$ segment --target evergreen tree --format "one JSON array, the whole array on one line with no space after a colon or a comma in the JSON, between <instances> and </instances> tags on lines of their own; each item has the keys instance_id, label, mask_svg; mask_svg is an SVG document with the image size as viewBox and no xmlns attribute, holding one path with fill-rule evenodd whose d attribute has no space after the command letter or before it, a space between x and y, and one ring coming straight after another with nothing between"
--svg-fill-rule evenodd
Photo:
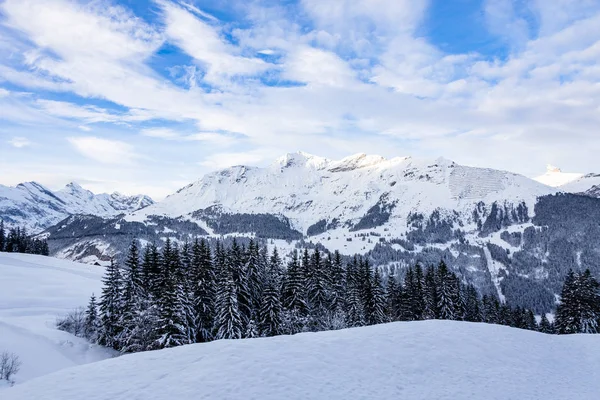
<instances>
[{"instance_id":1,"label":"evergreen tree","mask_svg":"<svg viewBox=\"0 0 600 400\"><path fill-rule=\"evenodd\" d=\"M123 305L122 286L122 282L121 273L118 265L113 259L110 264L103 279L103 286L102 293L99 305L100 313L101 327L98 339L99 344L119 350L120 350L120 345L117 339L122 330L120 323L121 319L120 317Z\"/></svg>"},{"instance_id":2,"label":"evergreen tree","mask_svg":"<svg viewBox=\"0 0 600 400\"><path fill-rule=\"evenodd\" d=\"M587 269L579 278L578 290L577 294L580 304L580 326L581 324L580 332L594 334L599 333L600 305L600 284L593 278L589 269Z\"/></svg>"},{"instance_id":3,"label":"evergreen tree","mask_svg":"<svg viewBox=\"0 0 600 400\"><path fill-rule=\"evenodd\" d=\"M157 346L160 348L167 348L189 343L188 330L186 326L186 319L181 300L183 299L182 287L178 279L180 273L181 263L179 251L177 245L172 245L168 237L163 248L160 279L160 287L161 291L158 300L158 335Z\"/></svg>"},{"instance_id":4,"label":"evergreen tree","mask_svg":"<svg viewBox=\"0 0 600 400\"><path fill-rule=\"evenodd\" d=\"M217 295L216 332L216 339L238 339L243 337L243 330L242 321L238 305L238 296L232 273L228 267L221 271L222 276L219 280L219 285Z\"/></svg>"},{"instance_id":5,"label":"evergreen tree","mask_svg":"<svg viewBox=\"0 0 600 400\"><path fill-rule=\"evenodd\" d=\"M192 247L192 252L191 269L190 273L192 282L193 304L195 310L196 320L195 326L196 330L195 338L197 342L206 342L214 339L214 332L213 328L215 320L216 287L217 281L215 271L213 265L211 251L206 241L203 239L199 241L196 239Z\"/></svg>"},{"instance_id":6,"label":"evergreen tree","mask_svg":"<svg viewBox=\"0 0 600 400\"><path fill-rule=\"evenodd\" d=\"M439 318L451 320L456 319L456 308L454 302L456 297L455 292L454 283L451 272L447 268L446 264L441 260L437 272L438 301Z\"/></svg>"},{"instance_id":7,"label":"evergreen tree","mask_svg":"<svg viewBox=\"0 0 600 400\"><path fill-rule=\"evenodd\" d=\"M97 306L96 302L96 298L94 294L92 294L85 313L85 322L84 335L90 342L95 343L98 339L99 322Z\"/></svg>"},{"instance_id":8,"label":"evergreen tree","mask_svg":"<svg viewBox=\"0 0 600 400\"><path fill-rule=\"evenodd\" d=\"M579 308L577 292L577 281L575 273L571 270L567 275L561 293L561 301L557 308L555 326L558 334L569 334L581 332L581 327L579 315Z\"/></svg>"},{"instance_id":9,"label":"evergreen tree","mask_svg":"<svg viewBox=\"0 0 600 400\"><path fill-rule=\"evenodd\" d=\"M398 309L399 302L399 298L398 283L394 274L388 277L386 292L386 311L388 320L393 322L398 320L399 312L399 307Z\"/></svg>"},{"instance_id":10,"label":"evergreen tree","mask_svg":"<svg viewBox=\"0 0 600 400\"><path fill-rule=\"evenodd\" d=\"M479 295L476 289L473 285L468 285L465 292L465 313L464 320L471 322L481 322L482 320L481 303L480 305Z\"/></svg>"},{"instance_id":11,"label":"evergreen tree","mask_svg":"<svg viewBox=\"0 0 600 400\"><path fill-rule=\"evenodd\" d=\"M427 268L424 280L424 319L434 319L438 318L439 313L438 308L438 290L436 282L435 269L431 266Z\"/></svg>"},{"instance_id":12,"label":"evergreen tree","mask_svg":"<svg viewBox=\"0 0 600 400\"><path fill-rule=\"evenodd\" d=\"M6 234L4 226L4 222L1 218L0 221L0 252L3 252L5 248L6 236Z\"/></svg>"},{"instance_id":13,"label":"evergreen tree","mask_svg":"<svg viewBox=\"0 0 600 400\"><path fill-rule=\"evenodd\" d=\"M281 262L276 247L272 255L266 279L260 310L260 333L264 336L274 336L282 333L282 309L280 299L280 286Z\"/></svg>"},{"instance_id":14,"label":"evergreen tree","mask_svg":"<svg viewBox=\"0 0 600 400\"><path fill-rule=\"evenodd\" d=\"M554 330L552 325L549 321L545 313L542 313L542 314L539 326L539 331L543 333L550 334L554 333Z\"/></svg>"},{"instance_id":15,"label":"evergreen tree","mask_svg":"<svg viewBox=\"0 0 600 400\"><path fill-rule=\"evenodd\" d=\"M369 295L366 306L367 315L367 321L369 325L381 324L388 321L386 314L386 298L379 271L375 270L372 274L372 278L369 280L370 286Z\"/></svg>"}]
</instances>

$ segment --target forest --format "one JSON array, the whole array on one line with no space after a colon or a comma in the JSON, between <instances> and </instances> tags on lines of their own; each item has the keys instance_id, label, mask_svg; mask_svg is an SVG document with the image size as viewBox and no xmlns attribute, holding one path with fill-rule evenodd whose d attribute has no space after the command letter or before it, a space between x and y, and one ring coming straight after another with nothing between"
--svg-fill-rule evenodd
<instances>
[{"instance_id":1,"label":"forest","mask_svg":"<svg viewBox=\"0 0 600 400\"><path fill-rule=\"evenodd\" d=\"M600 297L598 283L588 271L582 274L570 273L563 288L563 299L553 324L543 314L539 323L531 310L511 306L492 296L481 296L473 285L466 284L442 262L435 266L415 266L407 269L403 276L388 276L384 279L378 269L373 269L368 260L357 256L345 263L338 252L326 254L318 249L294 251L285 266L276 248L271 253L251 240L246 247L233 240L227 248L219 241L212 246L204 239L180 245L167 239L161 251L151 243L141 250L136 240L132 241L122 268L115 260L108 266L99 300L93 294L87 309L58 321L59 328L85 337L91 341L126 353L165 348L220 339L238 339L331 330L397 321L415 321L429 319L443 319L500 324L547 333L597 333L600 314Z\"/></svg>"}]
</instances>

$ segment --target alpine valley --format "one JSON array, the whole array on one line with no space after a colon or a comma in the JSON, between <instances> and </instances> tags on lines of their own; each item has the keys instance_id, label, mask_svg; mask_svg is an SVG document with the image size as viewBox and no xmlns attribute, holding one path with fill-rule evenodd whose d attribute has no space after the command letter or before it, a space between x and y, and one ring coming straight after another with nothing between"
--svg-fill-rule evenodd
<instances>
[{"instance_id":1,"label":"alpine valley","mask_svg":"<svg viewBox=\"0 0 600 400\"><path fill-rule=\"evenodd\" d=\"M267 167L236 166L209 174L155 204L148 196L95 195L74 184L54 193L36 183L21 184L14 188L0 186L0 216L8 226L22 226L48 240L51 255L76 261L105 264L113 257L122 255L134 238L159 245L169 238L181 243L200 236L228 241L235 237L243 243L251 237L258 238L286 255L298 247L320 247L326 251L339 250L345 257L363 253L385 274L399 273L411 264L437 264L441 259L466 282L473 283L483 294L489 293L540 313L552 310L567 271L590 269L595 276L600 272L600 175L565 174L553 167L535 180L510 172L462 166L446 159L425 160L406 157L387 159L377 156L359 154L335 161L299 152L283 156Z\"/></svg>"}]
</instances>

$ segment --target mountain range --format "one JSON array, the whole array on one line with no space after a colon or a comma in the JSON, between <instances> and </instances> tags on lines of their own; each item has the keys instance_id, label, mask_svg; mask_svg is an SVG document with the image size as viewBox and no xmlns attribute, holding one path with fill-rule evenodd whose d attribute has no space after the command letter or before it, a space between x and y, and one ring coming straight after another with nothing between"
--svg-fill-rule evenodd
<instances>
[{"instance_id":1,"label":"mountain range","mask_svg":"<svg viewBox=\"0 0 600 400\"><path fill-rule=\"evenodd\" d=\"M109 217L138 210L155 202L147 195L126 196L116 192L109 194L95 194L83 188L76 183L70 183L60 190L53 191L36 182L26 182L13 187L0 185L0 216L7 226L17 226L26 228L28 232L37 232L55 224L71 215L78 214L90 214L102 217Z\"/></svg>"},{"instance_id":2,"label":"mountain range","mask_svg":"<svg viewBox=\"0 0 600 400\"><path fill-rule=\"evenodd\" d=\"M29 229L43 231L38 235L47 239L53 256L91 263L107 263L113 256L122 254L132 239L160 244L169 238L180 243L199 237L226 240L236 237L243 243L251 236L279 248L282 254L288 254L296 248L321 246L326 251L339 250L343 255L364 254L385 274L399 274L409 265L438 263L441 259L466 281L475 284L482 293L490 293L540 312L552 309L565 274L570 269L589 268L600 273L600 226L595 221L600 220L600 175L565 174L555 167L534 180L511 172L464 166L443 158L429 160L403 157L389 159L360 153L340 160L332 160L300 152L285 155L266 167L236 166L210 173L157 203L145 196L94 195L73 184L55 194L32 182L7 189L0 186L0 216L6 221L24 223ZM22 200L15 207L14 198Z\"/></svg>"}]
</instances>

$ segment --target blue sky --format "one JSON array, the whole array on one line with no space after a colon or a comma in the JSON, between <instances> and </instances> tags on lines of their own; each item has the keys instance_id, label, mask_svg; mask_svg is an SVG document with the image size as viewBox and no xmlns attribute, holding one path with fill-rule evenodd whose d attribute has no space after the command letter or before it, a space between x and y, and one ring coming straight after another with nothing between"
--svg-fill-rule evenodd
<instances>
[{"instance_id":1,"label":"blue sky","mask_svg":"<svg viewBox=\"0 0 600 400\"><path fill-rule=\"evenodd\" d=\"M600 0L303 0L299 1L167 0L78 1L74 0L0 0L0 183L11 185L33 179L55 189L73 180L94 191L145 192L159 199L211 170L237 164L265 165L284 153L300 150L335 159L362 151L386 156L445 157L463 164L510 170L532 176L542 173L548 162L574 172L600 171L597 155L600 151Z\"/></svg>"}]
</instances>

